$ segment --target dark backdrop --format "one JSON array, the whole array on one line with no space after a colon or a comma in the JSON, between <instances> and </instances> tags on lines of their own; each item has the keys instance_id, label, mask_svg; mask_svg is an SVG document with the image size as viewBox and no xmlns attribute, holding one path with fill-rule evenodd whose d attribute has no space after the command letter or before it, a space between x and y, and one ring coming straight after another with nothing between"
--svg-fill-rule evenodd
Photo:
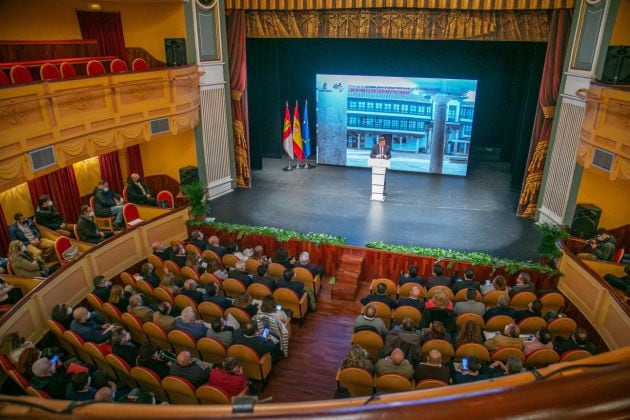
<instances>
[{"instance_id":1,"label":"dark backdrop","mask_svg":"<svg viewBox=\"0 0 630 420\"><path fill-rule=\"evenodd\" d=\"M474 122L471 141L470 166L481 160L494 160L508 163L512 171L512 186L520 187L528 150L546 47L546 43L520 42L371 40L355 39L273 39L249 38L247 44L248 87L251 157L252 169L262 169L262 157L281 157L283 152L281 138L285 101L289 102L291 115L297 99L303 112L304 99L308 99L310 132L314 154L316 149L315 74L335 74L474 79L478 81Z\"/></svg>"}]
</instances>

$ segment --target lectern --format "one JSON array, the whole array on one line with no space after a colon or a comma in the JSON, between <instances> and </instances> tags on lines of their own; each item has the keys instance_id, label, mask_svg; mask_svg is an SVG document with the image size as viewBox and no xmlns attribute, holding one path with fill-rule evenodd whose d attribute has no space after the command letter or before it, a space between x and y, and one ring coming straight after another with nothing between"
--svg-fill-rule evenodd
<instances>
[{"instance_id":1,"label":"lectern","mask_svg":"<svg viewBox=\"0 0 630 420\"><path fill-rule=\"evenodd\" d=\"M371 200L380 201L384 201L385 183L386 171L390 166L390 160L386 159L368 158L368 166L372 168L372 189Z\"/></svg>"}]
</instances>

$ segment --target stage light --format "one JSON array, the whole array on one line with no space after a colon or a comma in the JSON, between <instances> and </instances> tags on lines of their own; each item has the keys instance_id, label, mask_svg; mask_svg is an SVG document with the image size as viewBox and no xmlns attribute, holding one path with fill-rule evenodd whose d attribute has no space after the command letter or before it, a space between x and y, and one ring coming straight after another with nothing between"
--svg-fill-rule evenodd
<instances>
[{"instance_id":1,"label":"stage light","mask_svg":"<svg viewBox=\"0 0 630 420\"><path fill-rule=\"evenodd\" d=\"M88 3L88 9L91 10L102 10L102 5L99 3Z\"/></svg>"}]
</instances>

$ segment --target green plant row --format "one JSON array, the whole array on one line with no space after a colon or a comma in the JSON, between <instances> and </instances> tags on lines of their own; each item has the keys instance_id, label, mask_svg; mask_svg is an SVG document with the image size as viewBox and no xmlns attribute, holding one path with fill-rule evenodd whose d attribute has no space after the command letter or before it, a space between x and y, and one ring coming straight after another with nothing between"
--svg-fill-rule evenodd
<instances>
[{"instance_id":1,"label":"green plant row","mask_svg":"<svg viewBox=\"0 0 630 420\"><path fill-rule=\"evenodd\" d=\"M317 245L327 244L334 245L346 245L346 238L322 233L300 233L295 231L278 228L262 226L252 226L240 224L223 223L215 222L205 222L189 220L188 223L191 226L201 227L205 226L220 230L224 230L230 233L238 233L238 240L247 234L254 234L271 236L281 242L286 242L292 239L297 240L305 240Z\"/></svg>"},{"instance_id":2,"label":"green plant row","mask_svg":"<svg viewBox=\"0 0 630 420\"><path fill-rule=\"evenodd\" d=\"M448 259L453 261L448 265L451 266L454 262L469 263L473 265L484 265L493 267L493 270L502 269L512 275L520 270L533 270L545 274L553 276L561 274L559 271L550 267L529 261L518 261L505 258L497 258L485 253L477 252L464 252L447 249L429 248L414 246L414 247L384 243L380 241L367 243L365 247L376 249L384 250L392 252L425 256L434 257L440 260Z\"/></svg>"}]
</instances>

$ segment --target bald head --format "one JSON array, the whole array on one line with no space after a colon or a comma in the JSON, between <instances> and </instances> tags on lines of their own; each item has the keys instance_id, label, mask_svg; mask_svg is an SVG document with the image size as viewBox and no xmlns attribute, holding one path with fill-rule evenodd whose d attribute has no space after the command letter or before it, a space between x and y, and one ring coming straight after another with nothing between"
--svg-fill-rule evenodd
<instances>
[{"instance_id":1,"label":"bald head","mask_svg":"<svg viewBox=\"0 0 630 420\"><path fill-rule=\"evenodd\" d=\"M442 360L442 356L440 351L438 350L431 350L428 355L427 362L432 365L441 365Z\"/></svg>"},{"instance_id":2,"label":"bald head","mask_svg":"<svg viewBox=\"0 0 630 420\"><path fill-rule=\"evenodd\" d=\"M187 366L191 364L192 363L191 354L187 351L183 351L178 354L177 359L177 364L181 366Z\"/></svg>"},{"instance_id":3,"label":"bald head","mask_svg":"<svg viewBox=\"0 0 630 420\"><path fill-rule=\"evenodd\" d=\"M130 176L131 180L134 182L138 182L138 181L140 178L139 174L135 173L132 173Z\"/></svg>"},{"instance_id":4,"label":"bald head","mask_svg":"<svg viewBox=\"0 0 630 420\"><path fill-rule=\"evenodd\" d=\"M98 402L114 402L113 397L113 391L108 387L102 387L95 393L94 400Z\"/></svg>"},{"instance_id":5,"label":"bald head","mask_svg":"<svg viewBox=\"0 0 630 420\"><path fill-rule=\"evenodd\" d=\"M212 236L208 238L208 243L214 246L218 246L219 244L219 238L216 236Z\"/></svg>"},{"instance_id":6,"label":"bald head","mask_svg":"<svg viewBox=\"0 0 630 420\"><path fill-rule=\"evenodd\" d=\"M73 319L79 321L79 322L83 322L87 320L89 316L89 312L86 308L82 307L77 307L73 312Z\"/></svg>"},{"instance_id":7,"label":"bald head","mask_svg":"<svg viewBox=\"0 0 630 420\"><path fill-rule=\"evenodd\" d=\"M410 293L410 297L414 299L419 299L420 293L420 288L416 286L413 286Z\"/></svg>"},{"instance_id":8,"label":"bald head","mask_svg":"<svg viewBox=\"0 0 630 420\"><path fill-rule=\"evenodd\" d=\"M191 291L195 289L197 285L195 280L191 279L187 279L184 283L184 288L187 290Z\"/></svg>"},{"instance_id":9,"label":"bald head","mask_svg":"<svg viewBox=\"0 0 630 420\"><path fill-rule=\"evenodd\" d=\"M376 315L376 308L372 305L368 305L364 313L367 318L374 318Z\"/></svg>"},{"instance_id":10,"label":"bald head","mask_svg":"<svg viewBox=\"0 0 630 420\"><path fill-rule=\"evenodd\" d=\"M399 348L395 348L392 352L390 358L392 362L396 365L400 365L405 359L405 356L403 351Z\"/></svg>"}]
</instances>

